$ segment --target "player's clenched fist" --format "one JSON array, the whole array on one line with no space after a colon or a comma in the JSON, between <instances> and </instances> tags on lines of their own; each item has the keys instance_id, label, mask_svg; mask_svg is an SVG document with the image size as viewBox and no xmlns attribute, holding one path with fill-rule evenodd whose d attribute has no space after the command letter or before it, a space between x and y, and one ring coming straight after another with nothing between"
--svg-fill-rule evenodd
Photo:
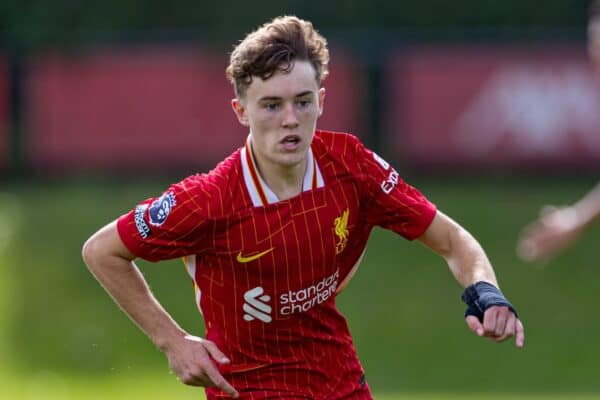
<instances>
[{"instance_id":1,"label":"player's clenched fist","mask_svg":"<svg viewBox=\"0 0 600 400\"><path fill-rule=\"evenodd\" d=\"M212 387L217 387L233 397L238 398L238 392L231 385L221 374L215 364L215 362L221 364L228 364L230 361L219 349L213 342L196 336L186 335L183 339L169 347L165 351L170 367L182 383L193 386Z\"/></svg>"},{"instance_id":2,"label":"player's clenched fist","mask_svg":"<svg viewBox=\"0 0 600 400\"><path fill-rule=\"evenodd\" d=\"M516 346L520 348L524 346L524 329L522 324L515 309L506 299L500 290L493 285L487 282L481 281L467 287L463 292L462 299L468 307L465 313L466 322L470 329L479 336L485 336L497 342L502 342L514 336Z\"/></svg>"}]
</instances>

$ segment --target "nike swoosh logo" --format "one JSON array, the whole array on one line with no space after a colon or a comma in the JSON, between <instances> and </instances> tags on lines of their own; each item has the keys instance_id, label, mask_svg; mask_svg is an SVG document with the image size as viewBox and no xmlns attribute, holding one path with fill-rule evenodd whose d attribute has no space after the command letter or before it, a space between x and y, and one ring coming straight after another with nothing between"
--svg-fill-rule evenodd
<instances>
[{"instance_id":1,"label":"nike swoosh logo","mask_svg":"<svg viewBox=\"0 0 600 400\"><path fill-rule=\"evenodd\" d=\"M256 260L265 255L271 252L274 248L275 247L273 247L269 249L254 255L247 256L243 256L241 252L239 252L236 258L236 260L240 263L247 263Z\"/></svg>"}]
</instances>

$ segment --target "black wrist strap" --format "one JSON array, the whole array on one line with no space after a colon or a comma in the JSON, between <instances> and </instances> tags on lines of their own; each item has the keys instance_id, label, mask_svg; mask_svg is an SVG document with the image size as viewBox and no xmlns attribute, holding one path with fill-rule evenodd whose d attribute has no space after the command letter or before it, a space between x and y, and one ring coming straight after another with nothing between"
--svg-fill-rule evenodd
<instances>
[{"instance_id":1,"label":"black wrist strap","mask_svg":"<svg viewBox=\"0 0 600 400\"><path fill-rule=\"evenodd\" d=\"M477 317L482 322L485 311L492 306L507 306L515 315L518 319L518 315L512 304L508 301L497 287L485 281L480 281L465 288L461 296L462 301L468 306L464 316L472 315Z\"/></svg>"}]
</instances>

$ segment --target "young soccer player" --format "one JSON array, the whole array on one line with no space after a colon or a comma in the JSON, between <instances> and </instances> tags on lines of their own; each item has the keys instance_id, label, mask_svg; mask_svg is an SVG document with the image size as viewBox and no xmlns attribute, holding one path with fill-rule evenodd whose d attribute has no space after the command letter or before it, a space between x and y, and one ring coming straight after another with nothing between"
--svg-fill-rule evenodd
<instances>
[{"instance_id":1,"label":"young soccer player","mask_svg":"<svg viewBox=\"0 0 600 400\"><path fill-rule=\"evenodd\" d=\"M83 256L90 270L119 305L166 355L171 367L183 383L205 387L208 399L231 397L249 399L371 399L370 390L355 351L345 320L335 307L335 297L353 276L364 254L368 236L375 225L390 229L407 239L417 239L446 259L454 276L466 288L462 298L468 305L466 323L475 334L500 342L516 335L516 346L524 346L524 329L512 306L499 291L493 270L481 246L468 232L436 208L420 192L403 181L393 167L350 134L316 130L316 122L323 111L325 96L321 83L326 76L329 57L326 41L309 22L290 16L277 18L249 34L233 51L227 73L236 93L231 105L239 122L250 130L244 145L208 173L192 176L167 188L161 195L141 202L130 212L96 232L84 245ZM158 303L134 263L136 257L154 261L182 257L196 288L196 300L206 326L206 338L195 337L182 329Z\"/></svg>"}]
</instances>

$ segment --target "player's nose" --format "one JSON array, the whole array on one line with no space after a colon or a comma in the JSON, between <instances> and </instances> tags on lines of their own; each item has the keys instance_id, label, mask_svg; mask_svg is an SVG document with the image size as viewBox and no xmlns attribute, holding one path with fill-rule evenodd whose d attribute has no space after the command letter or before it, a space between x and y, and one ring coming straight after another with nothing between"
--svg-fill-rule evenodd
<instances>
[{"instance_id":1,"label":"player's nose","mask_svg":"<svg viewBox=\"0 0 600 400\"><path fill-rule=\"evenodd\" d=\"M283 111L283 119L282 123L284 127L294 127L298 126L299 122L298 120L297 111L293 105L294 104L286 104Z\"/></svg>"}]
</instances>

